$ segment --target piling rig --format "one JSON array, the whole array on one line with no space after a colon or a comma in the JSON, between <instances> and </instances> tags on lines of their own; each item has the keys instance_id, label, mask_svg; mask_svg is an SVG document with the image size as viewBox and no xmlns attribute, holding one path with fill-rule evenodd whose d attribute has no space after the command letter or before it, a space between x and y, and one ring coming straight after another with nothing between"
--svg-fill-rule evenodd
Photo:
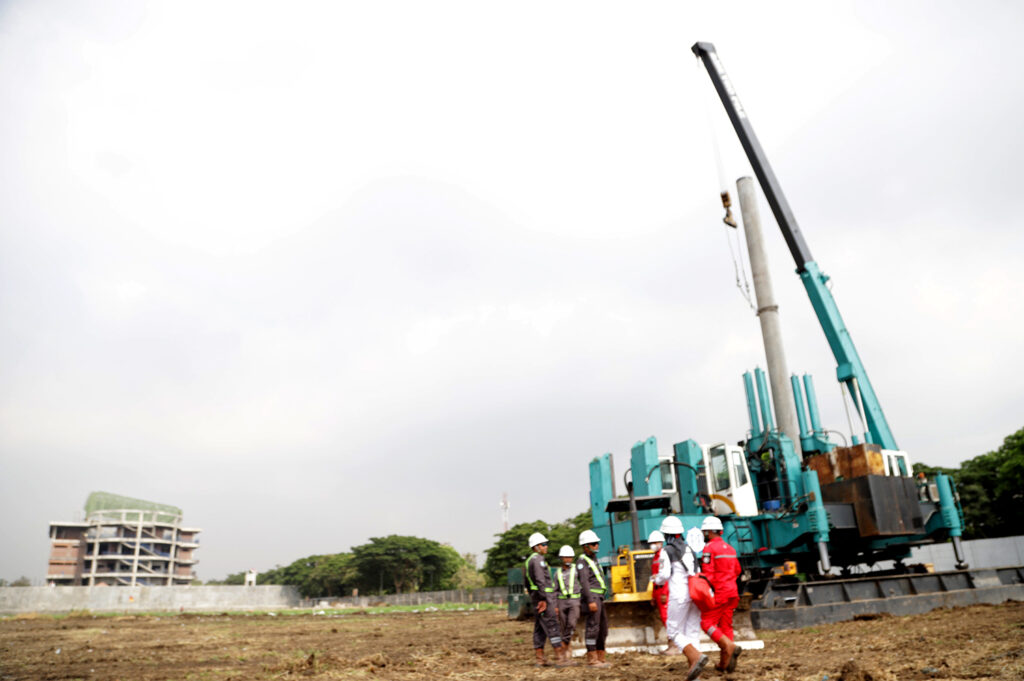
<instances>
[{"instance_id":1,"label":"piling rig","mask_svg":"<svg viewBox=\"0 0 1024 681\"><path fill-rule=\"evenodd\" d=\"M849 446L836 446L820 423L812 376L789 377L799 428L797 442L776 425L765 373L760 369L742 374L750 429L742 441L703 444L691 439L673 445L671 456L660 456L655 437L632 446L629 471L623 477L627 495L618 498L611 453L590 462L590 498L595 530L601 539L601 562L608 568L613 594L607 602L611 627L609 649L645 649L663 642L661 624L650 604L650 553L642 542L668 514L679 516L686 528L699 527L706 514L716 515L723 521L725 539L736 549L744 569L741 591L750 607L748 620L755 628L784 628L841 620L868 613L910 614L942 606L1024 599L1024 566L969 571L961 542L963 515L952 478L938 473L930 480L914 479L909 455L897 446L881 406L827 283L829 279L815 262L747 116L712 44L698 41L691 49L706 67L779 226L837 365L835 374L863 427L863 435L852 434ZM907 563L914 546L951 541L958 570L941 574Z\"/></svg>"}]
</instances>

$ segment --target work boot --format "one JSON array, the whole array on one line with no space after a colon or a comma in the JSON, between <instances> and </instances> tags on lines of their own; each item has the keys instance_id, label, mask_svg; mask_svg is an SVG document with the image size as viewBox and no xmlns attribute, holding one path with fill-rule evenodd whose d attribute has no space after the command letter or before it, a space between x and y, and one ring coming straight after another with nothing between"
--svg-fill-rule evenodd
<instances>
[{"instance_id":1,"label":"work boot","mask_svg":"<svg viewBox=\"0 0 1024 681\"><path fill-rule=\"evenodd\" d=\"M537 667L542 667L549 666L547 662L544 655L544 648L535 648L535 654L536 658L535 665Z\"/></svg>"},{"instance_id":2,"label":"work boot","mask_svg":"<svg viewBox=\"0 0 1024 681\"><path fill-rule=\"evenodd\" d=\"M738 658L743 651L743 649L739 646L734 644L734 649L726 667L726 671L730 673L735 671L737 663Z\"/></svg>"},{"instance_id":3,"label":"work boot","mask_svg":"<svg viewBox=\"0 0 1024 681\"><path fill-rule=\"evenodd\" d=\"M697 661L691 665L686 677L686 681L693 681L698 678L701 672L708 663L709 659L707 655L702 654Z\"/></svg>"},{"instance_id":4,"label":"work boot","mask_svg":"<svg viewBox=\"0 0 1024 681\"><path fill-rule=\"evenodd\" d=\"M601 651L591 651L587 650L587 665L593 667L606 667L611 666L607 663L605 663L600 660L599 653Z\"/></svg>"},{"instance_id":5,"label":"work boot","mask_svg":"<svg viewBox=\"0 0 1024 681\"><path fill-rule=\"evenodd\" d=\"M606 667L612 666L606 660L606 651L602 649L597 651L597 656L600 663L599 666Z\"/></svg>"},{"instance_id":6,"label":"work boot","mask_svg":"<svg viewBox=\"0 0 1024 681\"><path fill-rule=\"evenodd\" d=\"M735 651L739 649L730 639L723 637L719 643L722 647L720 653L720 660L716 668L721 671L728 671L728 666L732 658L735 654Z\"/></svg>"},{"instance_id":7,"label":"work boot","mask_svg":"<svg viewBox=\"0 0 1024 681\"><path fill-rule=\"evenodd\" d=\"M555 658L553 666L558 667L566 667L572 664L568 654L568 645L564 644L555 650Z\"/></svg>"},{"instance_id":8,"label":"work boot","mask_svg":"<svg viewBox=\"0 0 1024 681\"><path fill-rule=\"evenodd\" d=\"M670 656L679 655L683 653L674 643L670 642L667 648L659 653L662 655Z\"/></svg>"}]
</instances>

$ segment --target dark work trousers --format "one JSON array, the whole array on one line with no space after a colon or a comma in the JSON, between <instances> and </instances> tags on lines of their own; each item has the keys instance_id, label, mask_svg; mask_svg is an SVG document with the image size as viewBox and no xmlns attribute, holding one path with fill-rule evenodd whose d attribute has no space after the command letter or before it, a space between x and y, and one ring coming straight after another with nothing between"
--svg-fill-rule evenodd
<instances>
[{"instance_id":1,"label":"dark work trousers","mask_svg":"<svg viewBox=\"0 0 1024 681\"><path fill-rule=\"evenodd\" d=\"M588 605L583 606L585 612L587 616L586 622L585 637L586 647L588 651L600 650L605 650L605 643L608 633L608 624L607 615L604 608L603 596L592 594L593 601L598 605L596 612L591 612Z\"/></svg>"},{"instance_id":2,"label":"dark work trousers","mask_svg":"<svg viewBox=\"0 0 1024 681\"><path fill-rule=\"evenodd\" d=\"M562 639L566 644L570 644L580 616L580 598L574 598L572 599L558 599L558 608L561 627Z\"/></svg>"},{"instance_id":3,"label":"dark work trousers","mask_svg":"<svg viewBox=\"0 0 1024 681\"><path fill-rule=\"evenodd\" d=\"M535 591L530 593L535 616L535 625L533 635L533 644L535 649L544 647L545 641L549 639L553 647L558 648L562 643L558 621L556 597L554 593L542 593ZM538 612L537 607L541 601L547 601L547 608L544 613Z\"/></svg>"}]
</instances>

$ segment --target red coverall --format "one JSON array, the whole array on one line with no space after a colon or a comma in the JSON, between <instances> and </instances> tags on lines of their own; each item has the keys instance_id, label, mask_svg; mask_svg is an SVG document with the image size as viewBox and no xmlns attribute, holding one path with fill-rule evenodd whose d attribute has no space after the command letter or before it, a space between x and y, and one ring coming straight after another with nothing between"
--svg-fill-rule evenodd
<instances>
[{"instance_id":1,"label":"red coverall","mask_svg":"<svg viewBox=\"0 0 1024 681\"><path fill-rule=\"evenodd\" d=\"M652 602L658 611L663 625L667 625L667 603L669 591L669 585L667 581L663 585L653 584L652 595ZM657 575L659 570L659 560L665 558L663 550L660 550L655 553L652 563L652 575Z\"/></svg>"},{"instance_id":2,"label":"red coverall","mask_svg":"<svg viewBox=\"0 0 1024 681\"><path fill-rule=\"evenodd\" d=\"M715 607L701 615L701 627L716 644L724 636L734 641L733 620L733 613L739 602L737 579L742 571L735 549L715 533L703 549L701 573L710 581L715 593Z\"/></svg>"}]
</instances>

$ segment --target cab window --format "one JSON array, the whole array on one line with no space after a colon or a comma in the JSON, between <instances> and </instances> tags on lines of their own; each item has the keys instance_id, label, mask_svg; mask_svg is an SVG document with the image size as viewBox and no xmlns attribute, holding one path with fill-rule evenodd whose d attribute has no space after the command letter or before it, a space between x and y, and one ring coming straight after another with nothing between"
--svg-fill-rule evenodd
<instances>
[{"instance_id":1,"label":"cab window","mask_svg":"<svg viewBox=\"0 0 1024 681\"><path fill-rule=\"evenodd\" d=\"M724 446L716 446L711 449L710 454L710 458L713 478L716 491L720 491L727 490L730 486L727 455Z\"/></svg>"},{"instance_id":2,"label":"cab window","mask_svg":"<svg viewBox=\"0 0 1024 681\"><path fill-rule=\"evenodd\" d=\"M748 481L744 464L743 452L735 449L732 453L734 469L734 477L737 487L745 485Z\"/></svg>"}]
</instances>

